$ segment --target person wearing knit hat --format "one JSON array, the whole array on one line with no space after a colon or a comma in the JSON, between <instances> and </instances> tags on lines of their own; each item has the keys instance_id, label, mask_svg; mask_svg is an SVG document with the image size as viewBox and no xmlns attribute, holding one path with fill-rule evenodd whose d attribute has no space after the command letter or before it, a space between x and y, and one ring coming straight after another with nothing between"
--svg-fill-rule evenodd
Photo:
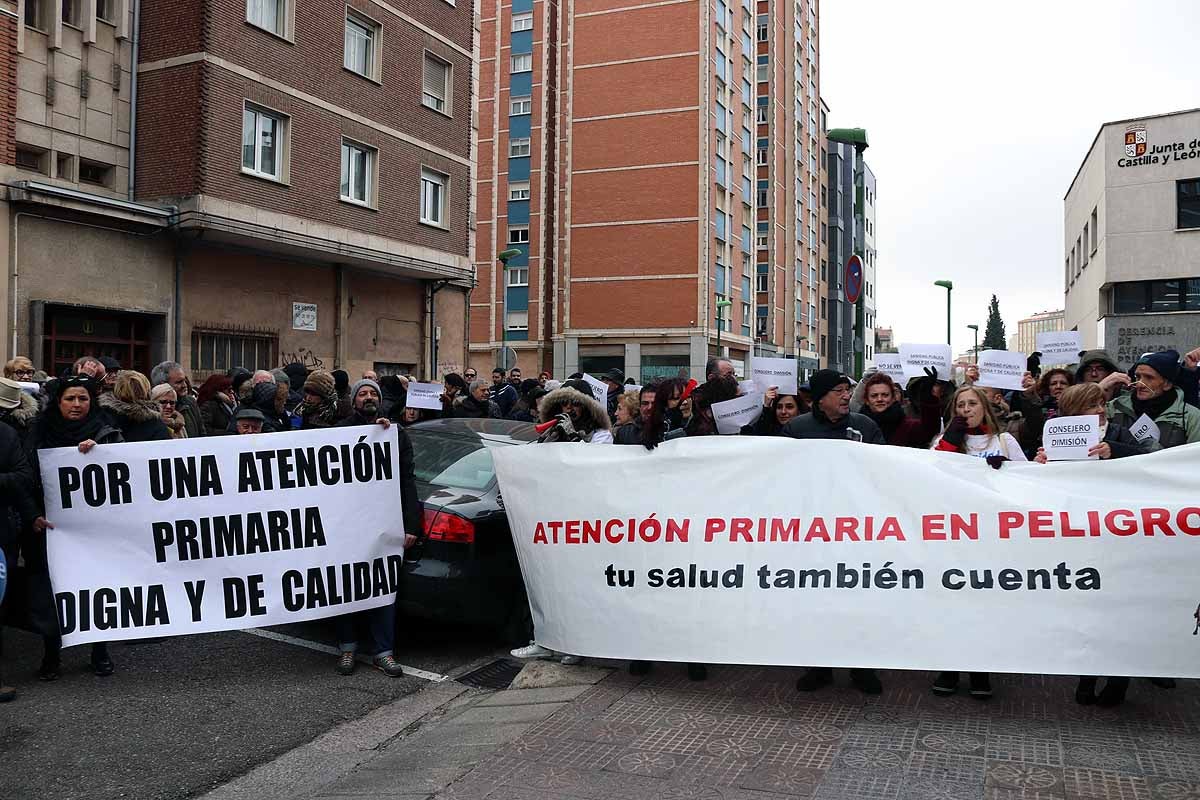
<instances>
[{"instance_id":1,"label":"person wearing knit hat","mask_svg":"<svg viewBox=\"0 0 1200 800\"><path fill-rule=\"evenodd\" d=\"M782 435L798 439L819 439L846 440L882 445L886 442L878 425L866 415L850 412L851 382L849 377L831 368L815 371L809 382L812 400L812 410L794 418L783 427ZM813 691L833 682L833 670L829 667L810 667L797 682L797 690ZM850 669L851 682L866 694L876 695L882 693L882 685L875 669Z\"/></svg>"},{"instance_id":2,"label":"person wearing knit hat","mask_svg":"<svg viewBox=\"0 0 1200 800\"><path fill-rule=\"evenodd\" d=\"M1143 426L1138 424L1143 416L1154 422L1159 431L1158 442L1161 447L1166 448L1200 441L1200 410L1186 403L1183 390L1176 386L1181 370L1179 352L1172 350L1145 354L1135 362L1132 372L1134 380L1131 393L1120 395L1108 403L1107 414L1110 422L1128 427L1137 434Z\"/></svg>"},{"instance_id":3,"label":"person wearing knit hat","mask_svg":"<svg viewBox=\"0 0 1200 800\"><path fill-rule=\"evenodd\" d=\"M302 394L303 400L297 410L301 418L301 429L311 429L335 427L340 418L338 411L338 399L333 375L323 370L316 370L309 374L303 384Z\"/></svg>"},{"instance_id":4,"label":"person wearing knit hat","mask_svg":"<svg viewBox=\"0 0 1200 800\"><path fill-rule=\"evenodd\" d=\"M177 393L170 384L162 383L151 388L150 399L159 405L161 410L160 417L169 430L172 439L187 439L184 417L177 411Z\"/></svg>"}]
</instances>

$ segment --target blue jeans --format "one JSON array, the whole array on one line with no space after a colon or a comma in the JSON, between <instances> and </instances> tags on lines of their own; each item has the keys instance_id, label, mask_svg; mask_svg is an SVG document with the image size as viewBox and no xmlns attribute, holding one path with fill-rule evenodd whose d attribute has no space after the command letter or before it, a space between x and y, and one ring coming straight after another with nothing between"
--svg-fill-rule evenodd
<instances>
[{"instance_id":1,"label":"blue jeans","mask_svg":"<svg viewBox=\"0 0 1200 800\"><path fill-rule=\"evenodd\" d=\"M363 619L367 622L375 657L381 657L393 654L396 618L395 602L383 606L363 611L338 616L334 619L341 652L356 652L358 647L358 635L356 631L356 624Z\"/></svg>"}]
</instances>

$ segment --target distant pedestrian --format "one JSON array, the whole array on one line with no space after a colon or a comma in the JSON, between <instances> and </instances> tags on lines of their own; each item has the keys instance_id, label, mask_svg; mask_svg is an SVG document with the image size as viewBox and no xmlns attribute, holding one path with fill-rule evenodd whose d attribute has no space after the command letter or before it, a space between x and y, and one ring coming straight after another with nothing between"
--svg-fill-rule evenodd
<instances>
[{"instance_id":1,"label":"distant pedestrian","mask_svg":"<svg viewBox=\"0 0 1200 800\"><path fill-rule=\"evenodd\" d=\"M506 418L518 400L516 389L506 381L504 369L497 368L492 371L492 384L488 398L498 406L501 418Z\"/></svg>"},{"instance_id":2,"label":"distant pedestrian","mask_svg":"<svg viewBox=\"0 0 1200 800\"><path fill-rule=\"evenodd\" d=\"M224 434L230 426L236 405L232 379L226 375L213 374L201 385L197 397L197 402L206 433L210 435Z\"/></svg>"},{"instance_id":3,"label":"distant pedestrian","mask_svg":"<svg viewBox=\"0 0 1200 800\"><path fill-rule=\"evenodd\" d=\"M501 410L497 403L490 399L490 391L487 383L481 379L475 379L469 386L468 391L465 395L457 397L452 403L452 416L463 418L487 418L498 419L502 418Z\"/></svg>"}]
</instances>

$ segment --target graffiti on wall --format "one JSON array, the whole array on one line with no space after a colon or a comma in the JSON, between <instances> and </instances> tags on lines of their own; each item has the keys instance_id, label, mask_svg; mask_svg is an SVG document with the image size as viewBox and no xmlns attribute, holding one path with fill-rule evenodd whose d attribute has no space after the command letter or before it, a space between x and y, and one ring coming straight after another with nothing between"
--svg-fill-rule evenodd
<instances>
[{"instance_id":1,"label":"graffiti on wall","mask_svg":"<svg viewBox=\"0 0 1200 800\"><path fill-rule=\"evenodd\" d=\"M314 351L301 347L295 351L289 352L281 352L280 358L281 362L280 366L285 367L289 364L298 362L305 366L309 371L325 369L324 362Z\"/></svg>"}]
</instances>

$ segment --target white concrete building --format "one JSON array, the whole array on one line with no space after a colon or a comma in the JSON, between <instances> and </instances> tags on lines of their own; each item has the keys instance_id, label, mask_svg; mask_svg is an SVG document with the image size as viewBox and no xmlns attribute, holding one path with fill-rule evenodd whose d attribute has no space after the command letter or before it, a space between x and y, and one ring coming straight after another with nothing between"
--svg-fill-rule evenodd
<instances>
[{"instance_id":1,"label":"white concrete building","mask_svg":"<svg viewBox=\"0 0 1200 800\"><path fill-rule=\"evenodd\" d=\"M1064 202L1064 252L1065 330L1080 330L1085 348L1104 347L1125 367L1145 352L1174 348L1182 352L1200 343L1200 109L1103 124L1069 189Z\"/></svg>"}]
</instances>

